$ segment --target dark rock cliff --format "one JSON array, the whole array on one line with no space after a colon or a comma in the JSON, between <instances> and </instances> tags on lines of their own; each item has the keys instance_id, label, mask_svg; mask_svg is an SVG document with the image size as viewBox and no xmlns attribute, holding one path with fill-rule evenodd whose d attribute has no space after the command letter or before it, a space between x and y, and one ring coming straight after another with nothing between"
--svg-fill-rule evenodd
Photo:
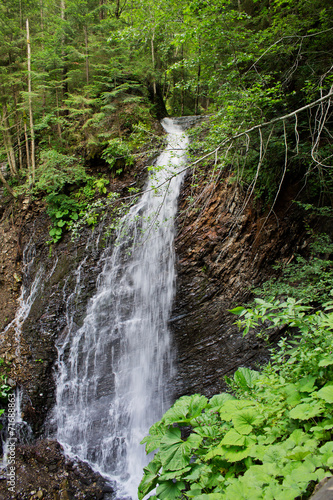
<instances>
[{"instance_id":1,"label":"dark rock cliff","mask_svg":"<svg viewBox=\"0 0 333 500\"><path fill-rule=\"evenodd\" d=\"M241 366L255 366L267 360L268 353L264 344L253 336L243 337L234 324L235 319L227 310L249 299L251 286L263 282L271 273L271 265L277 259L288 259L301 243L303 230L296 211L290 205L291 196L287 189L279 199L274 213L263 226L265 215L259 215L249 203L243 210L244 196L226 171L224 177L193 191L190 174L185 180L179 204L176 247L178 277L173 312L170 324L173 333L176 356L177 374L174 381L174 397L197 392L210 395L223 389L223 377ZM16 206L5 209L0 225L1 257L0 306L3 312L0 354L8 363L10 375L23 390L23 417L32 428L35 436L44 435L45 427L52 432L52 409L55 400L54 371L57 355L56 345L66 333L68 326L68 309L79 271L81 292L79 300L75 305L74 328L80 327L87 302L94 292L102 263L100 259L104 244L102 238L93 239L89 228L82 233L80 240L72 243L68 236L50 252L45 242L49 239L48 230L50 222L42 202L24 200ZM15 317L20 307L19 295L21 284L30 295L38 270L42 270L40 282L28 316L25 320ZM133 177L129 176L110 189L126 193L126 185L133 183ZM143 179L146 170L142 164L137 166L138 177ZM34 256L30 260L22 251L30 245ZM201 196L194 207L189 201L190 196ZM27 479L26 488L36 487ZM87 498L103 498L97 494ZM60 469L66 466L59 459ZM28 456L33 451L22 451Z\"/></svg>"},{"instance_id":2,"label":"dark rock cliff","mask_svg":"<svg viewBox=\"0 0 333 500\"><path fill-rule=\"evenodd\" d=\"M274 212L263 225L267 214L258 214L250 203L244 208L244 197L229 173L225 171L224 178L217 182L213 181L202 190L202 186L193 193L190 174L186 179L181 198L176 249L178 260L177 290L171 322L176 346L177 358L176 395L200 392L208 396L221 391L225 387L224 376L229 375L241 366L256 367L267 360L268 353L266 345L252 334L243 338L235 324L235 316L227 311L250 299L250 288L263 282L272 275L272 265L277 260L288 260L301 243L304 230L297 210L291 206L291 190L286 190L279 199ZM194 207L191 200L197 196L201 197Z\"/></svg>"}]
</instances>

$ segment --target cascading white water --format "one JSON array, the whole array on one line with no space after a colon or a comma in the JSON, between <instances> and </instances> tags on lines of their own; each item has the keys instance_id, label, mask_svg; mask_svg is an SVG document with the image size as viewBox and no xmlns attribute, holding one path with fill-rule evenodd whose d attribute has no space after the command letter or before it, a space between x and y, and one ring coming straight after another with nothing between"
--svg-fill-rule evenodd
<instances>
[{"instance_id":1,"label":"cascading white water","mask_svg":"<svg viewBox=\"0 0 333 500\"><path fill-rule=\"evenodd\" d=\"M169 180L171 175L180 170L185 162L188 139L181 128L171 119L164 119L162 125L168 133L168 145L157 161L155 173L151 175L145 193L121 221L112 255L105 257L104 269L98 279L96 294L89 303L83 326L76 332L69 328L67 337L59 346L56 417L58 430L58 439L64 446L67 453L88 461L103 474L117 481L119 498L130 495L133 500L137 499L137 489L146 460L144 447L139 444L153 422L159 419L169 405L170 393L168 383L171 377L172 361L168 323L173 299L175 278L173 241L174 237L174 218L177 208L177 200L183 176L178 175Z\"/></svg>"},{"instance_id":2,"label":"cascading white water","mask_svg":"<svg viewBox=\"0 0 333 500\"><path fill-rule=\"evenodd\" d=\"M31 269L34 263L36 252L34 241L34 233L30 239L23 252L22 266L23 282L21 287L21 291L19 299L19 307L14 318L1 333L1 335L7 332L10 328L14 328L15 332L16 354L17 359L20 360L21 354L21 336L23 324L28 317L32 306L43 283L43 277L45 281L44 268L40 267L37 272L33 281L31 281L30 285L26 285L25 282L29 283L30 279ZM53 268L50 275L52 275L54 268Z\"/></svg>"}]
</instances>

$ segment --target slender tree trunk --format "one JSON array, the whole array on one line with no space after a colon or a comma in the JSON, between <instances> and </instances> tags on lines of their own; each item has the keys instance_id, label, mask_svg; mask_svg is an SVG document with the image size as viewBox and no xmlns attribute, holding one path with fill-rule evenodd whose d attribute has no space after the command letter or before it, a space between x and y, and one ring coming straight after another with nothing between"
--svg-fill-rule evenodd
<instances>
[{"instance_id":1,"label":"slender tree trunk","mask_svg":"<svg viewBox=\"0 0 333 500\"><path fill-rule=\"evenodd\" d=\"M19 168L22 172L23 168L22 149L21 141L20 134L21 136L21 131L20 122L18 121L16 122L17 136L18 153L19 159Z\"/></svg>"},{"instance_id":2,"label":"slender tree trunk","mask_svg":"<svg viewBox=\"0 0 333 500\"><path fill-rule=\"evenodd\" d=\"M17 137L18 152L19 162L19 170L23 170L22 146L21 141L21 120L18 111L18 105L17 90L16 85L13 89L13 97L15 108L16 129Z\"/></svg>"},{"instance_id":3,"label":"slender tree trunk","mask_svg":"<svg viewBox=\"0 0 333 500\"><path fill-rule=\"evenodd\" d=\"M67 67L65 57L65 53L64 49L65 43L66 41L65 36L63 33L62 40L62 48L61 55L63 62L62 75L63 99L68 93L67 72ZM65 0L60 0L60 15L63 26L65 19L65 10L66 6L65 4Z\"/></svg>"},{"instance_id":4,"label":"slender tree trunk","mask_svg":"<svg viewBox=\"0 0 333 500\"><path fill-rule=\"evenodd\" d=\"M43 4L43 0L40 0L40 19L41 33L42 37L41 42L42 51L44 51L44 19ZM45 77L43 77L43 78L44 84L43 89L42 110L42 114L45 118L46 101L45 79Z\"/></svg>"},{"instance_id":5,"label":"slender tree trunk","mask_svg":"<svg viewBox=\"0 0 333 500\"><path fill-rule=\"evenodd\" d=\"M29 117L30 126L31 144L31 170L32 182L34 185L35 179L35 140L32 109L31 90L31 50L30 41L29 26L29 22L27 18L26 22L27 40L27 54L28 76L28 91L29 97L28 95Z\"/></svg>"},{"instance_id":6,"label":"slender tree trunk","mask_svg":"<svg viewBox=\"0 0 333 500\"><path fill-rule=\"evenodd\" d=\"M153 76L153 88L154 96L156 96L157 92L156 86L155 69L155 53L154 46L155 30L154 30L152 35L151 42L151 54L152 58Z\"/></svg>"},{"instance_id":7,"label":"slender tree trunk","mask_svg":"<svg viewBox=\"0 0 333 500\"><path fill-rule=\"evenodd\" d=\"M120 17L121 12L120 11L120 0L116 0L116 6L115 15L116 19L119 19Z\"/></svg>"},{"instance_id":8,"label":"slender tree trunk","mask_svg":"<svg viewBox=\"0 0 333 500\"><path fill-rule=\"evenodd\" d=\"M14 197L16 196L14 192L7 182L2 172L1 167L0 169L0 180L3 184L9 193Z\"/></svg>"},{"instance_id":9,"label":"slender tree trunk","mask_svg":"<svg viewBox=\"0 0 333 500\"><path fill-rule=\"evenodd\" d=\"M59 104L58 90L56 87L56 108L57 124L57 128L60 141L62 141L62 134L60 121Z\"/></svg>"},{"instance_id":10,"label":"slender tree trunk","mask_svg":"<svg viewBox=\"0 0 333 500\"><path fill-rule=\"evenodd\" d=\"M3 125L3 130L4 140L10 171L14 177L17 173L16 163L14 150L12 144L11 136L10 131L10 124L9 124L7 108L6 104L3 104L3 115L2 119Z\"/></svg>"},{"instance_id":11,"label":"slender tree trunk","mask_svg":"<svg viewBox=\"0 0 333 500\"><path fill-rule=\"evenodd\" d=\"M22 148L20 134L21 136L21 129L20 124L17 120L17 138L19 157L19 168L22 172L23 168L22 150Z\"/></svg>"},{"instance_id":12,"label":"slender tree trunk","mask_svg":"<svg viewBox=\"0 0 333 500\"><path fill-rule=\"evenodd\" d=\"M102 20L103 20L105 16L104 15L104 11L103 7L104 3L104 0L100 0L99 3L100 10L99 11L99 19Z\"/></svg>"},{"instance_id":13,"label":"slender tree trunk","mask_svg":"<svg viewBox=\"0 0 333 500\"><path fill-rule=\"evenodd\" d=\"M181 115L185 114L184 113L184 85L185 81L184 70L184 54L183 45L182 43L181 50L182 64L181 69L182 67L182 77L181 96Z\"/></svg>"},{"instance_id":14,"label":"slender tree trunk","mask_svg":"<svg viewBox=\"0 0 333 500\"><path fill-rule=\"evenodd\" d=\"M30 152L27 127L27 122L26 115L23 117L24 129L25 142L26 150L27 165L28 175L29 185L31 185L31 171L30 156Z\"/></svg>"},{"instance_id":15,"label":"slender tree trunk","mask_svg":"<svg viewBox=\"0 0 333 500\"><path fill-rule=\"evenodd\" d=\"M85 25L84 30L85 47L86 53L85 64L86 80L87 86L89 83L89 62L88 43L88 31L86 26Z\"/></svg>"},{"instance_id":16,"label":"slender tree trunk","mask_svg":"<svg viewBox=\"0 0 333 500\"><path fill-rule=\"evenodd\" d=\"M19 10L20 26L20 30L24 29L23 28L23 24L22 9L22 0L20 0L19 3Z\"/></svg>"},{"instance_id":17,"label":"slender tree trunk","mask_svg":"<svg viewBox=\"0 0 333 500\"><path fill-rule=\"evenodd\" d=\"M199 46L198 53L199 59L198 63L197 82L196 92L195 105L195 114L197 114L199 105L199 98L200 86L201 68L201 51L200 38L199 40Z\"/></svg>"}]
</instances>

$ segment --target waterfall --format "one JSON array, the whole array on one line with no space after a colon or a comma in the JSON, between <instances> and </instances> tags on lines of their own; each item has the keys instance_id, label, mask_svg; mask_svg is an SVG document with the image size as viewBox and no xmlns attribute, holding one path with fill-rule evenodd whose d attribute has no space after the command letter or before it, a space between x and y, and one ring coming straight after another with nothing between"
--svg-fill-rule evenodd
<instances>
[{"instance_id":1,"label":"waterfall","mask_svg":"<svg viewBox=\"0 0 333 500\"><path fill-rule=\"evenodd\" d=\"M57 423L57 438L64 447L67 454L87 461L105 476L116 481L118 489L117 498L137 498L137 488L142 475L142 469L147 462L144 449L139 443L147 433L150 425L160 418L170 403L170 384L173 363L168 325L174 292L175 279L173 242L174 238L174 219L177 208L177 202L183 175L171 176L181 169L186 159L186 148L188 140L177 121L166 118L161 122L168 134L168 145L158 159L149 179L146 189L140 199L120 222L112 253L103 254L104 268L98 279L96 295L89 302L83 324L77 331L69 328L67 336L58 346L57 401L55 412Z\"/></svg>"},{"instance_id":2,"label":"waterfall","mask_svg":"<svg viewBox=\"0 0 333 500\"><path fill-rule=\"evenodd\" d=\"M2 335L6 333L11 328L13 328L15 332L15 337L16 349L15 353L18 360L21 361L21 339L22 327L26 319L28 318L31 308L42 285L44 274L44 268L40 266L33 281L31 278L31 271L35 261L36 251L34 241L34 233L33 233L23 252L22 267L22 273L23 277L22 282L21 291L19 299L19 307L16 312L14 319L8 324L1 334Z\"/></svg>"}]
</instances>

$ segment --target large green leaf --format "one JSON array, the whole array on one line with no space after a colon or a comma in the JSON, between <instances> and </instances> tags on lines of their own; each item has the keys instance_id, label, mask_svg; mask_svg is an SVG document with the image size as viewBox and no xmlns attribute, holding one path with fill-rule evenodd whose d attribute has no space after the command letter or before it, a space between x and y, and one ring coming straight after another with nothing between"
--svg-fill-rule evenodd
<instances>
[{"instance_id":1,"label":"large green leaf","mask_svg":"<svg viewBox=\"0 0 333 500\"><path fill-rule=\"evenodd\" d=\"M300 392L311 392L314 390L314 386L316 379L317 378L312 376L308 376L299 380L298 384L297 385Z\"/></svg>"},{"instance_id":2,"label":"large green leaf","mask_svg":"<svg viewBox=\"0 0 333 500\"><path fill-rule=\"evenodd\" d=\"M223 393L215 395L209 400L209 402L207 406L209 408L217 408L222 406L226 401L231 400L235 400L235 397L230 394L226 393Z\"/></svg>"},{"instance_id":3,"label":"large green leaf","mask_svg":"<svg viewBox=\"0 0 333 500\"><path fill-rule=\"evenodd\" d=\"M333 364L333 357L331 354L330 356L326 356L321 359L318 364L319 367L325 367Z\"/></svg>"},{"instance_id":4,"label":"large green leaf","mask_svg":"<svg viewBox=\"0 0 333 500\"><path fill-rule=\"evenodd\" d=\"M302 487L306 486L310 481L316 479L315 475L312 475L315 469L313 465L309 463L300 462L294 465L297 465L293 469L285 478L283 482L284 485L287 486L298 483Z\"/></svg>"},{"instance_id":5,"label":"large green leaf","mask_svg":"<svg viewBox=\"0 0 333 500\"><path fill-rule=\"evenodd\" d=\"M202 437L196 434L191 434L185 442L181 438L181 432L179 428L170 428L161 441L159 457L165 470L173 471L185 468L189 463L191 456L191 452L193 448L197 448L202 442Z\"/></svg>"},{"instance_id":6,"label":"large green leaf","mask_svg":"<svg viewBox=\"0 0 333 500\"><path fill-rule=\"evenodd\" d=\"M260 450L257 449L261 447L254 447L251 451L251 456L254 456L253 451L254 450L261 455L261 460L265 463L273 463L277 465L278 464L282 462L288 451L282 444L275 444L277 445L272 445L264 447L262 447L263 449L259 451ZM259 459L259 455L254 455L258 456Z\"/></svg>"},{"instance_id":7,"label":"large green leaf","mask_svg":"<svg viewBox=\"0 0 333 500\"><path fill-rule=\"evenodd\" d=\"M253 446L251 446L244 448L240 448L236 446L225 447L223 446L225 459L229 462L235 462L240 461L249 456L250 456L250 451L252 447Z\"/></svg>"},{"instance_id":8,"label":"large green leaf","mask_svg":"<svg viewBox=\"0 0 333 500\"><path fill-rule=\"evenodd\" d=\"M188 481L194 481L198 480L201 476L210 475L212 472L212 468L207 465L203 464L199 464L194 466L190 474L186 475L184 478Z\"/></svg>"},{"instance_id":9,"label":"large green leaf","mask_svg":"<svg viewBox=\"0 0 333 500\"><path fill-rule=\"evenodd\" d=\"M285 456L289 459L299 461L305 460L303 459L310 454L311 454L311 450L306 448L307 447L296 446L292 451L292 452Z\"/></svg>"},{"instance_id":10,"label":"large green leaf","mask_svg":"<svg viewBox=\"0 0 333 500\"><path fill-rule=\"evenodd\" d=\"M183 482L179 482L168 481L161 483L156 490L157 496L160 500L175 500L179 498L180 498L181 492L181 491L185 489L185 483Z\"/></svg>"},{"instance_id":11,"label":"large green leaf","mask_svg":"<svg viewBox=\"0 0 333 500\"><path fill-rule=\"evenodd\" d=\"M221 435L221 430L218 426L214 425L213 424L210 428L209 425L210 424L200 427L199 426L194 429L194 432L198 434L204 438L216 439L217 438Z\"/></svg>"},{"instance_id":12,"label":"large green leaf","mask_svg":"<svg viewBox=\"0 0 333 500\"><path fill-rule=\"evenodd\" d=\"M286 386L281 389L281 394L285 397L287 405L290 407L291 406L293 407L297 405L301 400L301 395L296 384L287 384Z\"/></svg>"},{"instance_id":13,"label":"large green leaf","mask_svg":"<svg viewBox=\"0 0 333 500\"><path fill-rule=\"evenodd\" d=\"M293 419L307 420L313 418L322 414L323 410L322 405L319 403L311 404L307 403L303 403L298 405L290 411L289 415Z\"/></svg>"},{"instance_id":14,"label":"large green leaf","mask_svg":"<svg viewBox=\"0 0 333 500\"><path fill-rule=\"evenodd\" d=\"M299 429L295 429L290 436L289 439L291 441L296 445L299 445L306 441L306 440L310 438L308 436L303 430Z\"/></svg>"},{"instance_id":15,"label":"large green leaf","mask_svg":"<svg viewBox=\"0 0 333 500\"><path fill-rule=\"evenodd\" d=\"M266 471L264 466L262 465L253 465L245 472L244 477L252 483L261 487L265 484L270 484L274 475L271 470L268 472Z\"/></svg>"},{"instance_id":16,"label":"large green leaf","mask_svg":"<svg viewBox=\"0 0 333 500\"><path fill-rule=\"evenodd\" d=\"M322 463L332 466L333 464L333 441L328 441L330 442L326 442L319 450L321 454Z\"/></svg>"},{"instance_id":17,"label":"large green leaf","mask_svg":"<svg viewBox=\"0 0 333 500\"><path fill-rule=\"evenodd\" d=\"M224 496L224 500L258 500L262 498L261 489L252 483L251 485L246 479L242 481L237 479L233 479L235 480L230 481L230 485L226 489Z\"/></svg>"},{"instance_id":18,"label":"large green leaf","mask_svg":"<svg viewBox=\"0 0 333 500\"><path fill-rule=\"evenodd\" d=\"M139 500L143 499L145 495L154 489L158 481L158 473L161 467L160 463L153 460L144 468L144 475L140 483L138 490L138 494Z\"/></svg>"},{"instance_id":19,"label":"large green leaf","mask_svg":"<svg viewBox=\"0 0 333 500\"><path fill-rule=\"evenodd\" d=\"M295 498L295 493L292 489L282 487L280 484L271 482L263 491L265 500L294 500Z\"/></svg>"},{"instance_id":20,"label":"large green leaf","mask_svg":"<svg viewBox=\"0 0 333 500\"><path fill-rule=\"evenodd\" d=\"M175 404L166 412L163 418L163 422L167 425L170 425L174 423L189 423L191 419L198 417L206 406L208 401L207 398L198 394L190 396L184 396L177 400Z\"/></svg>"},{"instance_id":21,"label":"large green leaf","mask_svg":"<svg viewBox=\"0 0 333 500\"><path fill-rule=\"evenodd\" d=\"M322 399L329 403L333 403L333 385L327 385L325 386L317 392L318 396Z\"/></svg>"},{"instance_id":22,"label":"large green leaf","mask_svg":"<svg viewBox=\"0 0 333 500\"><path fill-rule=\"evenodd\" d=\"M236 430L241 434L246 435L250 434L254 426L256 426L262 423L263 419L254 409L250 408L251 409L246 409L242 410L232 417L232 421Z\"/></svg>"},{"instance_id":23,"label":"large green leaf","mask_svg":"<svg viewBox=\"0 0 333 500\"><path fill-rule=\"evenodd\" d=\"M188 466L184 468L179 470L173 471L166 473L162 473L159 478L159 481L178 480L185 474L191 470L191 468L192 467Z\"/></svg>"},{"instance_id":24,"label":"large green leaf","mask_svg":"<svg viewBox=\"0 0 333 500\"><path fill-rule=\"evenodd\" d=\"M245 443L245 436L240 434L232 428L224 437L221 442L221 445L230 445L243 446Z\"/></svg>"},{"instance_id":25,"label":"large green leaf","mask_svg":"<svg viewBox=\"0 0 333 500\"><path fill-rule=\"evenodd\" d=\"M245 408L250 408L256 406L256 403L250 400L239 400L236 399L232 400L227 400L220 409L221 420L222 419L228 421L230 420L242 410Z\"/></svg>"},{"instance_id":26,"label":"large green leaf","mask_svg":"<svg viewBox=\"0 0 333 500\"><path fill-rule=\"evenodd\" d=\"M234 376L234 380L238 387L242 388L244 390L248 390L252 389L255 385L256 380L260 377L260 373L256 371L252 370L248 368L241 367L235 372Z\"/></svg>"},{"instance_id":27,"label":"large green leaf","mask_svg":"<svg viewBox=\"0 0 333 500\"><path fill-rule=\"evenodd\" d=\"M149 435L144 438L141 442L140 444L146 444L146 453L148 454L160 447L160 442L165 433L165 427L160 423L162 422L158 422L154 424L153 425L149 430Z\"/></svg>"},{"instance_id":28,"label":"large green leaf","mask_svg":"<svg viewBox=\"0 0 333 500\"><path fill-rule=\"evenodd\" d=\"M189 498L194 498L196 499L202 492L202 488L196 484L192 484L190 490L186 491L186 497Z\"/></svg>"}]
</instances>

